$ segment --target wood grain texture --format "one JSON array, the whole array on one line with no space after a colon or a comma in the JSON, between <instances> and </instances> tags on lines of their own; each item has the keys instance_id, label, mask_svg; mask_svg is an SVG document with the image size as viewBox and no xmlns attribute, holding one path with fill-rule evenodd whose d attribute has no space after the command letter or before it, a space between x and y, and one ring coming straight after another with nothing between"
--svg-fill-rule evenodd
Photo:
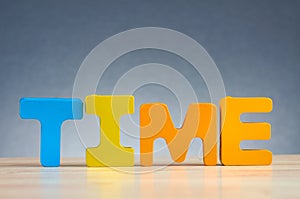
<instances>
[{"instance_id":1,"label":"wood grain texture","mask_svg":"<svg viewBox=\"0 0 300 199\"><path fill-rule=\"evenodd\" d=\"M159 165L151 167L140 167L140 166L121 168L89 168L85 166L84 159L62 159L62 167L52 168L46 168L39 165L38 159L26 158L0 158L0 199L13 198L126 198L231 198L249 198L253 199L264 198L300 198L300 155L282 155L274 157L272 166L206 166L188 164L168 166Z\"/></svg>"}]
</instances>

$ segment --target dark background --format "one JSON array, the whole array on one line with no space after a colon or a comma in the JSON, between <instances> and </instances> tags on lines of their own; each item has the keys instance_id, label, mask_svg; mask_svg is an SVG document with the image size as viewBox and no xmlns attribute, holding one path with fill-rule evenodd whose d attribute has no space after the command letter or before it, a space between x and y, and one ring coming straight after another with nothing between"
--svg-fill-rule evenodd
<instances>
[{"instance_id":1,"label":"dark background","mask_svg":"<svg viewBox=\"0 0 300 199\"><path fill-rule=\"evenodd\" d=\"M32 0L0 1L0 83L1 95L0 146L0 156L4 157L17 156L38 156L39 150L39 126L37 122L22 120L18 116L19 106L19 98L24 97L43 97L47 96L66 97L72 96L72 89L77 70L86 56L98 43L111 36L127 29L150 26L170 28L181 32L195 39L206 49L216 63L223 77L227 94L233 96L264 96L273 98L274 107L273 112L261 117L272 124L272 140L265 142L249 142L247 146L267 148L274 153L300 153L299 135L299 121L300 109L298 103L299 99L300 51L300 1L294 0L272 0L182 1L175 0L153 1L132 0L128 1ZM63 156L84 156L84 148L77 137L73 123L67 123L63 125L62 144L62 150ZM151 58L171 64L176 64L172 56L150 51L142 53L136 53L128 56L116 64L130 65L133 59L139 63L148 62ZM176 121L178 116L173 115ZM184 62L181 67L185 68Z\"/></svg>"}]
</instances>

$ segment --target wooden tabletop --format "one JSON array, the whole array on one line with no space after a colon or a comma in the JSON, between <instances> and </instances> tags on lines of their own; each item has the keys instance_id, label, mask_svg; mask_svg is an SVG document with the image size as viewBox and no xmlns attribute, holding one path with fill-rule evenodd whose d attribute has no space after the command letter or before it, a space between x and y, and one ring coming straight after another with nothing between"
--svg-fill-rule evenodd
<instances>
[{"instance_id":1,"label":"wooden tabletop","mask_svg":"<svg viewBox=\"0 0 300 199\"><path fill-rule=\"evenodd\" d=\"M189 162L182 165L165 166L162 164L151 167L143 167L139 166L120 168L89 168L85 166L84 159L62 159L62 167L50 168L40 167L38 159L22 158L0 158L0 199L13 198L92 198L163 198L231 198L249 198L253 199L264 198L300 198L300 155L282 155L273 157L273 164L270 166L207 166L195 165Z\"/></svg>"}]
</instances>

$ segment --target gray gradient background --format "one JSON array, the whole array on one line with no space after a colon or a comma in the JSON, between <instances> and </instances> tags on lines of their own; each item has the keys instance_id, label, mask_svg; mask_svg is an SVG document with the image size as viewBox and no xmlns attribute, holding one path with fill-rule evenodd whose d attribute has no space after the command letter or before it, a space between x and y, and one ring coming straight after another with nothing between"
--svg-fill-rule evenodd
<instances>
[{"instance_id":1,"label":"gray gradient background","mask_svg":"<svg viewBox=\"0 0 300 199\"><path fill-rule=\"evenodd\" d=\"M273 113L246 117L242 119L269 121L272 125L272 140L265 142L246 142L241 145L245 147L261 147L270 149L274 153L300 153L299 138L299 121L300 109L297 103L299 99L300 51L300 1L295 0L279 1L275 0L239 1L168 1L78 1L22 0L18 1L0 1L0 86L1 90L0 151L0 157L39 156L39 122L19 119L19 98L24 97L72 97L73 82L80 64L87 55L98 43L115 34L128 29L149 26L165 27L179 31L193 38L204 46L216 63L223 77L227 94L233 96L265 96L273 98L274 108ZM142 50L125 55L112 64L99 84L98 93L109 94L113 83L127 70L136 65L151 62L163 63L174 67L187 77L195 89L200 99L205 102L210 100L205 85L201 77L196 75L187 62L172 54L155 50ZM139 104L154 101L161 101L168 104L175 124L180 127L180 111L174 95L164 88L149 85L140 89L135 93L136 103L134 118L138 122ZM73 122L66 122L62 129L62 156L85 156L84 148L77 136ZM97 144L97 127L91 127L91 132L86 132L85 142L90 146ZM138 146L122 135L122 144L133 146L138 152ZM200 144L193 145L191 154L198 154ZM168 155L165 150L162 154Z\"/></svg>"}]
</instances>

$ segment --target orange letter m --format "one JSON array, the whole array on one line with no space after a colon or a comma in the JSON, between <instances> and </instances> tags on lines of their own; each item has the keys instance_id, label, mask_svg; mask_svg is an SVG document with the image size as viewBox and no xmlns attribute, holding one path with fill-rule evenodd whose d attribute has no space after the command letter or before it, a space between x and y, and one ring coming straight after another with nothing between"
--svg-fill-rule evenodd
<instances>
[{"instance_id":1,"label":"orange letter m","mask_svg":"<svg viewBox=\"0 0 300 199\"><path fill-rule=\"evenodd\" d=\"M194 138L200 138L203 142L203 157L205 165L216 165L217 161L217 136L216 113L216 108L213 104L207 103L198 103L190 105L184 122L182 128L179 129L175 128L166 105L158 103L153 103L151 104L145 104L141 106L140 111L140 157L141 165L146 166L151 166L153 162L153 150L154 140L158 138L164 138L168 146L172 159L176 162L180 162L184 161L191 141Z\"/></svg>"}]
</instances>

